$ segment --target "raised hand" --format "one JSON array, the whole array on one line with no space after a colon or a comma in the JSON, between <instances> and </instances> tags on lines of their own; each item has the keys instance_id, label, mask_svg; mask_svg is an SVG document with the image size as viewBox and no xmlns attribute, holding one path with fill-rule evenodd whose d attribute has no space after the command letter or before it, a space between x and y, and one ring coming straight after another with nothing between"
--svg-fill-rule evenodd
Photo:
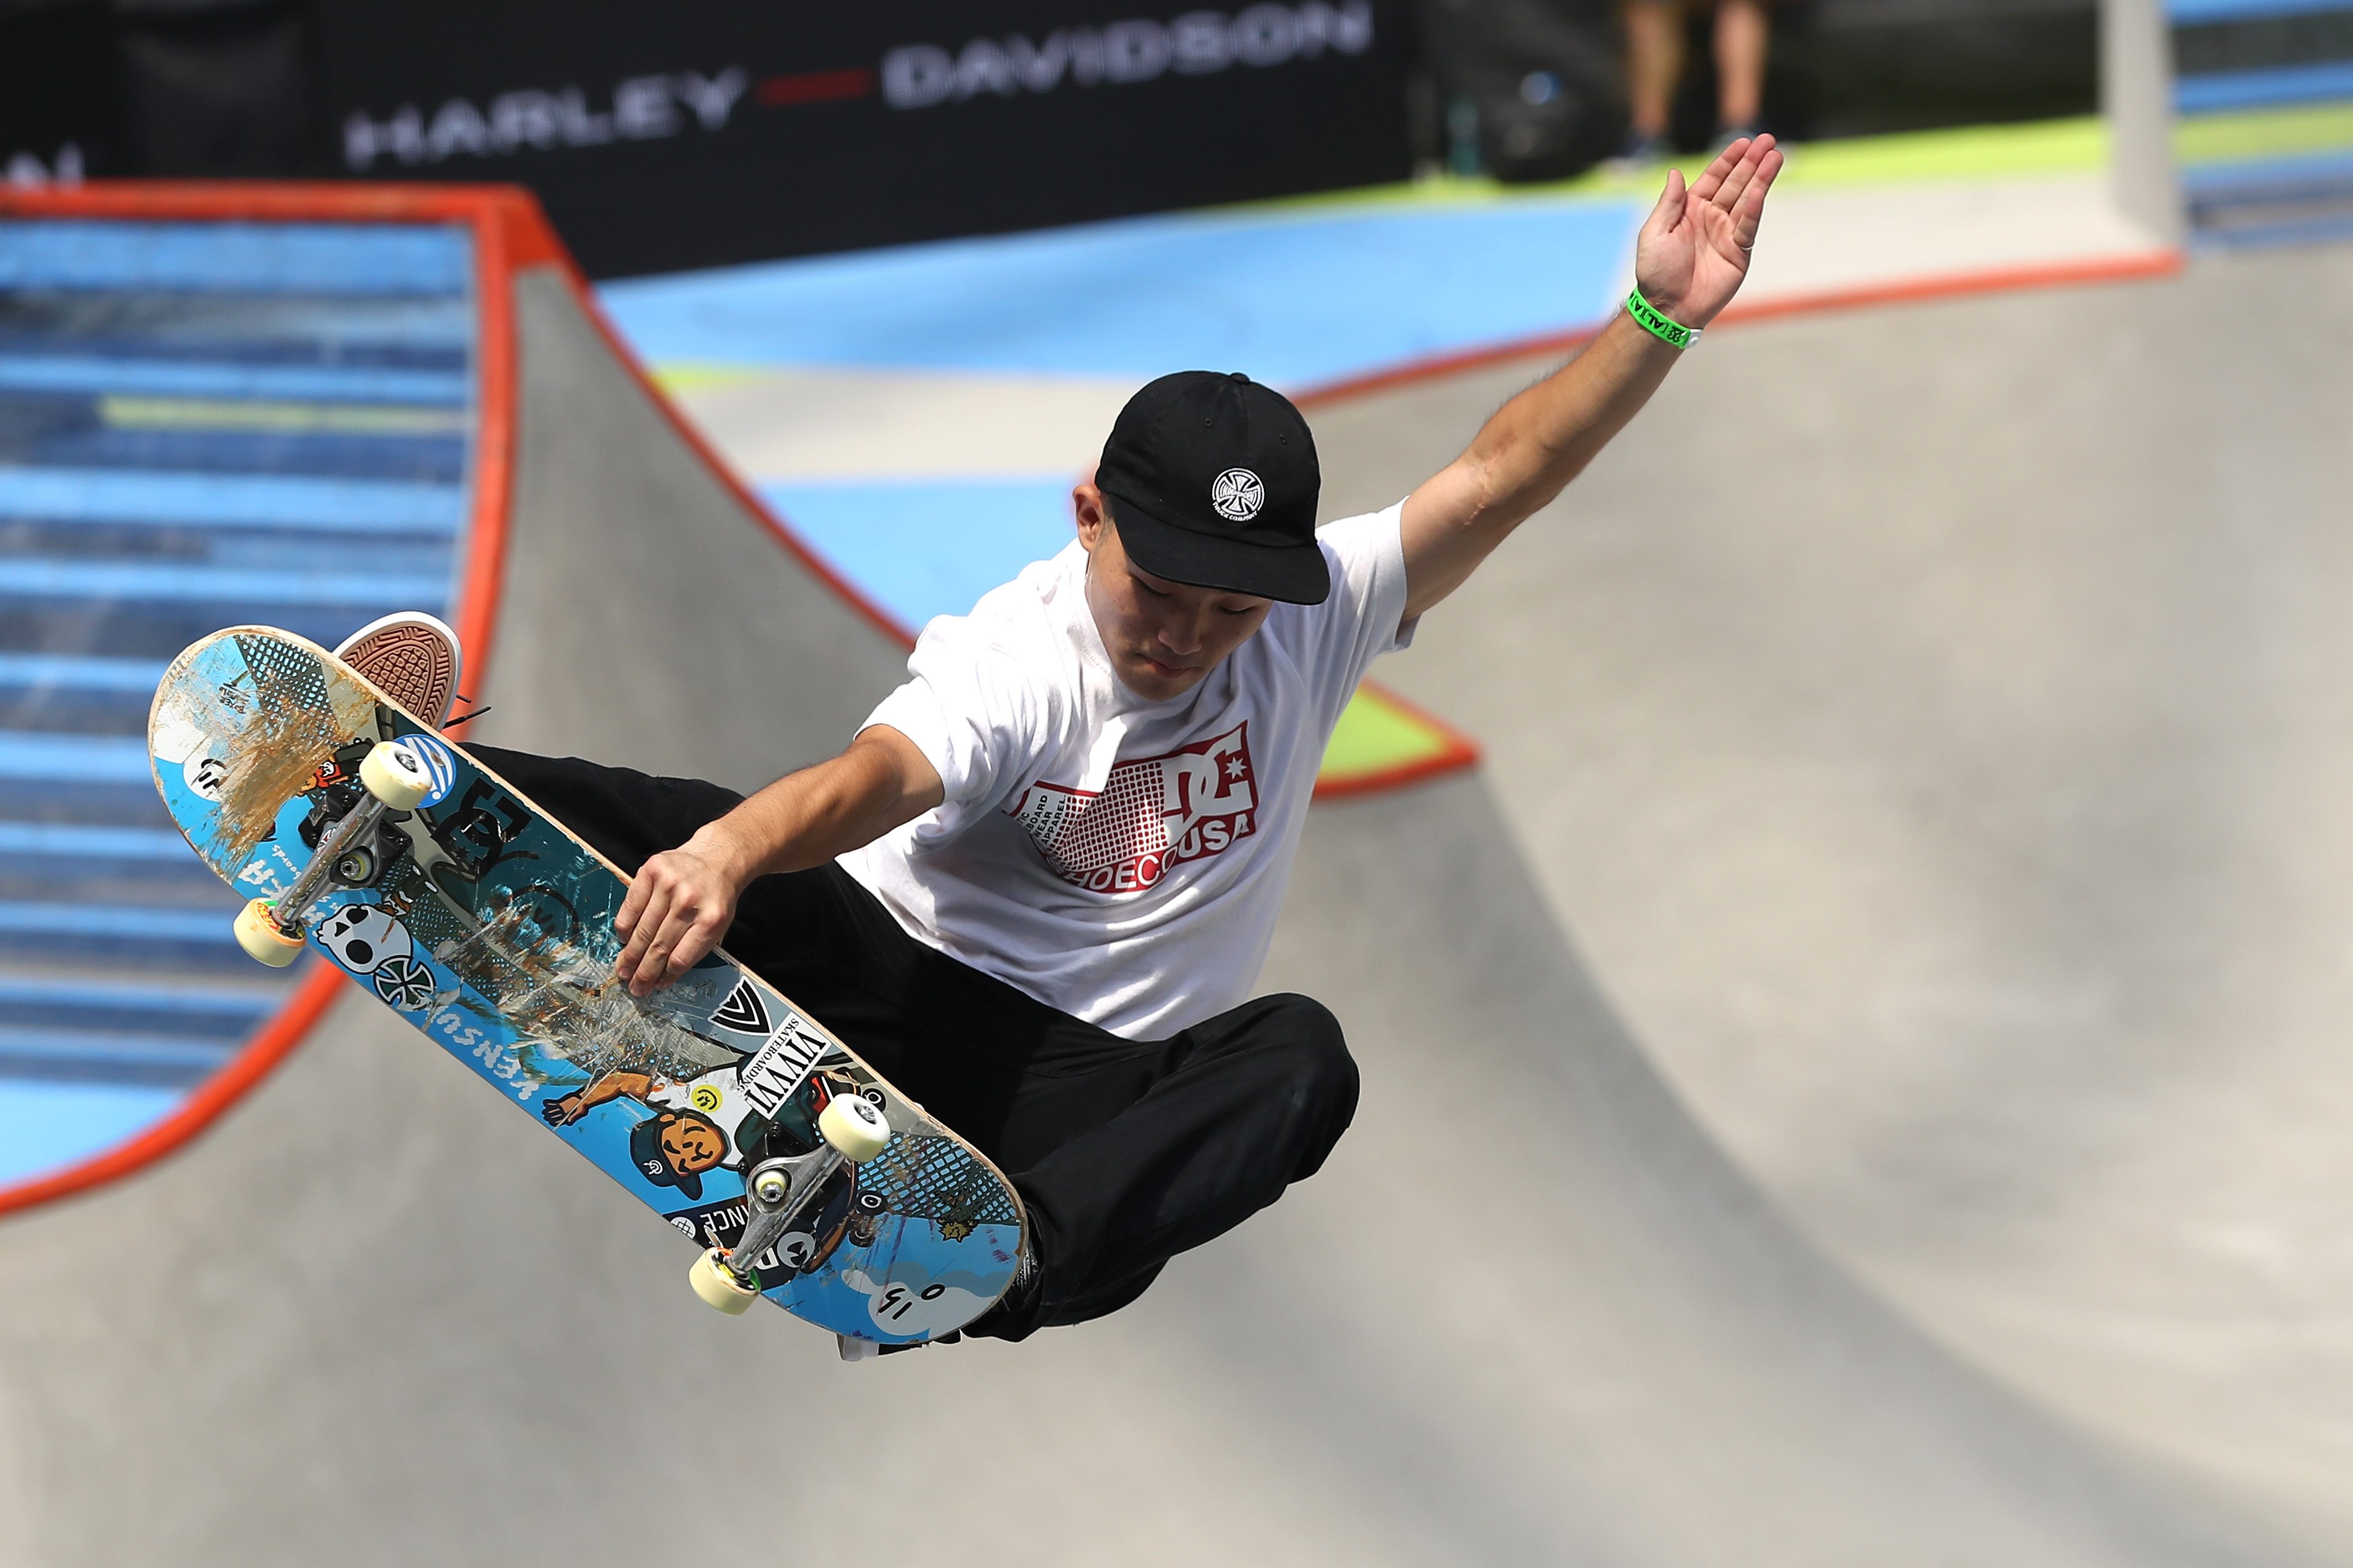
<instances>
[{"instance_id":1,"label":"raised hand","mask_svg":"<svg viewBox=\"0 0 2353 1568\"><path fill-rule=\"evenodd\" d=\"M1639 232L1635 267L1637 285L1658 310L1685 327L1703 328L1729 303L1745 278L1767 193L1784 161L1772 135L1733 141L1687 190L1680 171L1671 171L1660 201Z\"/></svg>"}]
</instances>

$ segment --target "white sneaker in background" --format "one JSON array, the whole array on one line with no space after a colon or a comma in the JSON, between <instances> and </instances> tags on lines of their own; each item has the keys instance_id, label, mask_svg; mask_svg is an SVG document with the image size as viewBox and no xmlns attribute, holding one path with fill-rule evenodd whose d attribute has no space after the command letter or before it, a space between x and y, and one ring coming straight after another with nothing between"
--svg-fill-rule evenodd
<instances>
[{"instance_id":1,"label":"white sneaker in background","mask_svg":"<svg viewBox=\"0 0 2353 1568\"><path fill-rule=\"evenodd\" d=\"M420 611L401 611L378 618L345 638L333 652L405 709L437 731L446 722L461 672L462 656L455 633L439 618Z\"/></svg>"}]
</instances>

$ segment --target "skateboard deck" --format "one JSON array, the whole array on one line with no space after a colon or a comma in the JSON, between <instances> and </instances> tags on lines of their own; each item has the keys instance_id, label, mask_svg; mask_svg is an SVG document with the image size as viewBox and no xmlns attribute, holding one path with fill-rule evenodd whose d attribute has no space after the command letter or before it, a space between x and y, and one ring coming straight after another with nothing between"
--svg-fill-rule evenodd
<instances>
[{"instance_id":1,"label":"skateboard deck","mask_svg":"<svg viewBox=\"0 0 2353 1568\"><path fill-rule=\"evenodd\" d=\"M1003 1174L766 983L718 952L667 988L638 1000L612 978L625 875L451 742L435 733L322 647L283 631L240 626L199 640L171 663L150 710L150 762L166 807L200 858L247 896L280 900L326 840L333 867L322 891L275 920L364 990L469 1068L543 1131L553 1131L701 1247L733 1249L759 1197L769 1209L788 1186L793 1226L754 1259L730 1258L771 1301L835 1333L883 1343L920 1342L961 1327L996 1301L1013 1279L1025 1215ZM338 823L370 800L361 765L379 742L396 740L420 769L414 809L386 810L351 843L335 842ZM860 1163L831 1156L819 1130L855 1110L888 1143Z\"/></svg>"}]
</instances>

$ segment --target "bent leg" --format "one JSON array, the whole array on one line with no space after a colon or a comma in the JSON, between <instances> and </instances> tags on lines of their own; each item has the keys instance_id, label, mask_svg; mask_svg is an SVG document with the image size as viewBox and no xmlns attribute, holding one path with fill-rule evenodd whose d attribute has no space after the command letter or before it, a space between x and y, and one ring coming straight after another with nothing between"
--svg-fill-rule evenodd
<instances>
[{"instance_id":1,"label":"bent leg","mask_svg":"<svg viewBox=\"0 0 2353 1568\"><path fill-rule=\"evenodd\" d=\"M465 750L626 872L634 873L648 857L682 845L699 827L733 809L744 797L721 786L698 780L659 777L626 768L607 766L575 757L553 758L496 747L468 744Z\"/></svg>"},{"instance_id":2,"label":"bent leg","mask_svg":"<svg viewBox=\"0 0 2353 1568\"><path fill-rule=\"evenodd\" d=\"M1286 1186L1319 1169L1355 1113L1359 1080L1336 1018L1306 996L1277 995L1255 1000L1169 1038L1110 1054L1096 1068L1061 1078L1029 1077L1005 1140L1013 1175L1031 1214L1039 1268L1040 1289L1025 1312L992 1314L973 1331L1019 1340L1040 1326L1085 1321L1134 1300L1170 1257L1212 1239L1277 1200ZM1023 1147L1079 1120L1091 1123L1039 1150Z\"/></svg>"},{"instance_id":3,"label":"bent leg","mask_svg":"<svg viewBox=\"0 0 2353 1568\"><path fill-rule=\"evenodd\" d=\"M1228 1231L1319 1167L1354 1116L1358 1079L1336 1019L1318 1003L1296 994L1259 998L1162 1041L1133 1042L1064 1014L910 937L873 896L836 866L759 879L745 890L724 946L836 1033L876 1069L1008 1171L1030 1212L1041 1288L1020 1313L989 1313L972 1331L1019 1340L1042 1325L1083 1321L1139 1297L1169 1258ZM715 784L487 747L467 749L627 872L686 839L743 798Z\"/></svg>"}]
</instances>

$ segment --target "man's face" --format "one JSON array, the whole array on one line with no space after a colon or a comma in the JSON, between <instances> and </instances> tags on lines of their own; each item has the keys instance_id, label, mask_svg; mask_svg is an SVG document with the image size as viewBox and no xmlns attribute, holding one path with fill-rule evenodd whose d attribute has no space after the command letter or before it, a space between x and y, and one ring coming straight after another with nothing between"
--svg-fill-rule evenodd
<instances>
[{"instance_id":1,"label":"man's face","mask_svg":"<svg viewBox=\"0 0 2353 1568\"><path fill-rule=\"evenodd\" d=\"M673 1170L681 1174L698 1174L719 1164L724 1154L724 1142L709 1123L699 1119L681 1118L667 1126L660 1134L660 1145Z\"/></svg>"},{"instance_id":2,"label":"man's face","mask_svg":"<svg viewBox=\"0 0 2353 1568\"><path fill-rule=\"evenodd\" d=\"M1191 689L1261 627L1271 607L1272 600L1175 583L1145 572L1127 558L1099 489L1085 481L1072 491L1081 541L1089 554L1086 591L1088 604L1120 681L1138 696L1155 701L1176 698Z\"/></svg>"}]
</instances>

